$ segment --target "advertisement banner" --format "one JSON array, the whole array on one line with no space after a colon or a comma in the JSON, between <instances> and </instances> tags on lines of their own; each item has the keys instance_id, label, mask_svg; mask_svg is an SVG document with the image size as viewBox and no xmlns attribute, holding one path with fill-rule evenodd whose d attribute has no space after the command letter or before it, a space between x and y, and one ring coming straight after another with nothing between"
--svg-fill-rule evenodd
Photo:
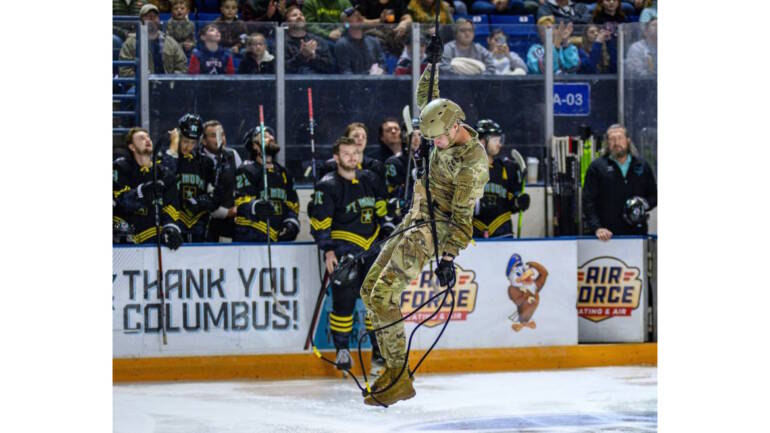
<instances>
[{"instance_id":1,"label":"advertisement banner","mask_svg":"<svg viewBox=\"0 0 770 433\"><path fill-rule=\"evenodd\" d=\"M576 266L576 241L570 240L525 241L479 241L461 252L456 261L457 283L455 287L455 307L451 321L436 348L495 348L577 344L578 332L575 310L576 292L573 266ZM401 296L402 315L406 315L432 296L436 290L430 280L430 271L427 265L420 276L411 282ZM449 300L437 315L418 330L412 342L412 348L426 349L433 343L441 328L441 324L449 314ZM436 310L442 301L439 299L408 319L406 327L407 335L423 320Z\"/></svg>"},{"instance_id":2,"label":"advertisement banner","mask_svg":"<svg viewBox=\"0 0 770 433\"><path fill-rule=\"evenodd\" d=\"M579 318L579 341L608 343L619 342L644 342L646 333L646 308L647 304L646 281L645 239L615 239L605 242L594 239L581 239L577 241L578 249L578 262L577 285L578 289L577 310Z\"/></svg>"},{"instance_id":3,"label":"advertisement banner","mask_svg":"<svg viewBox=\"0 0 770 433\"><path fill-rule=\"evenodd\" d=\"M232 245L210 246L185 246L176 251L163 248L163 286L166 293L165 312L168 345L163 345L160 330L161 305L158 288L156 247L128 247L113 248L113 358L140 357L280 353L298 353L302 351L320 283L316 246L307 244L272 245L272 262L278 301L284 309L278 308L272 296L266 247Z\"/></svg>"}]
</instances>

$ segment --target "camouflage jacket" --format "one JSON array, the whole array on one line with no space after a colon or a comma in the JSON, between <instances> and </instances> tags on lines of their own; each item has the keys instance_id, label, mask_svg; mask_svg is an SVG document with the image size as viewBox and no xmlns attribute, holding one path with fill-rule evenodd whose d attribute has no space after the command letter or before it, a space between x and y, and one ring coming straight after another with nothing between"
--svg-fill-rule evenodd
<instances>
[{"instance_id":1,"label":"camouflage jacket","mask_svg":"<svg viewBox=\"0 0 770 433\"><path fill-rule=\"evenodd\" d=\"M449 218L450 223L443 231L446 235L439 244L439 252L445 252L457 256L460 250L465 248L471 240L473 231L472 224L475 202L483 195L484 187L489 179L488 162L485 150L479 142L477 132L467 125L462 125L472 138L464 144L452 144L447 149L441 150L435 147L431 150L429 162L430 175L429 184L437 220ZM415 183L413 206L411 210L412 220L429 218L424 180ZM430 67L425 69L418 84L417 101L421 109L427 104ZM436 71L433 95L433 99L439 98L438 83L438 71Z\"/></svg>"}]
</instances>

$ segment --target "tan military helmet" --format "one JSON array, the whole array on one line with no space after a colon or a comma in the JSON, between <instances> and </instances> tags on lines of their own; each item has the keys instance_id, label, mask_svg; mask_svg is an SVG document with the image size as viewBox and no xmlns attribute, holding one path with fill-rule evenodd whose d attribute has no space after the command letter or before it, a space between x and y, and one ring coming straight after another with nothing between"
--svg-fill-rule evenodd
<instances>
[{"instance_id":1,"label":"tan military helmet","mask_svg":"<svg viewBox=\"0 0 770 433\"><path fill-rule=\"evenodd\" d=\"M450 100L442 98L437 98L425 105L421 111L420 116L420 130L424 137L431 139L435 138L443 134L447 134L449 130L457 120L465 120L465 115L461 108L454 102Z\"/></svg>"}]
</instances>

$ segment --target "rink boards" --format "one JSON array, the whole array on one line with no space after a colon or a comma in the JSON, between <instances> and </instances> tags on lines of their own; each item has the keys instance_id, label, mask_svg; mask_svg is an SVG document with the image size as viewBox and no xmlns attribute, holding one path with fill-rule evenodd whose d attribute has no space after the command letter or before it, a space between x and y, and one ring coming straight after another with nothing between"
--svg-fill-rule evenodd
<instances>
[{"instance_id":1,"label":"rink boards","mask_svg":"<svg viewBox=\"0 0 770 433\"><path fill-rule=\"evenodd\" d=\"M201 366L211 362L230 365L230 371L242 371L257 361L279 366L315 361L321 374L326 367L302 350L320 286L316 245L301 243L272 246L273 276L276 282L278 307L270 292L270 276L265 245L190 245L173 252L163 248L165 302L161 305L157 288L157 249L150 247L113 247L113 356L116 368L140 363L151 368L153 363ZM526 368L525 358L549 357L554 366L570 365L570 357L581 359L584 366L591 355L564 352L580 342L645 342L647 314L645 238L618 239L607 243L587 239L563 238L513 241L481 241L465 249L456 261L458 279L453 316L431 359L440 372L440 354L444 352L453 365L473 352L484 365L494 365L494 358L515 362L519 368ZM402 314L406 315L436 292L427 264L422 275L413 280L401 296ZM431 320L416 332L411 348L421 351L429 347L439 332L441 321ZM406 327L407 335L440 304L435 301L412 316ZM644 348L633 352L632 346L612 366L626 359L651 360L649 345L632 345ZM518 276L506 275L508 262L516 254L521 260ZM159 326L160 311L164 311L168 344L163 346ZM438 320L449 316L448 303L435 314ZM326 332L326 323L319 323L318 333ZM607 353L609 346L603 346L605 359L615 359Z\"/></svg>"}]
</instances>

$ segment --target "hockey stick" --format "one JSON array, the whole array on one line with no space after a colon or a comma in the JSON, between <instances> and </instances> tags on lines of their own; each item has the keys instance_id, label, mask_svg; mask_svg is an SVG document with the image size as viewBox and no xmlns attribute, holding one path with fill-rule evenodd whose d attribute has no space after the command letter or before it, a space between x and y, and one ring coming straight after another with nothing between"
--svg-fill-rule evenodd
<instances>
[{"instance_id":1,"label":"hockey stick","mask_svg":"<svg viewBox=\"0 0 770 433\"><path fill-rule=\"evenodd\" d=\"M277 298L277 290L273 273L271 247L271 238L270 234L271 228L269 214L266 218L266 233L268 257L268 267L272 297L277 310L283 314L287 314L286 309L279 302ZM263 178L263 199L270 203L268 193L267 162L267 155L265 149L265 141L264 130L265 132L263 107L260 103L259 108L260 134L261 148L263 162L262 166Z\"/></svg>"},{"instance_id":2,"label":"hockey stick","mask_svg":"<svg viewBox=\"0 0 770 433\"><path fill-rule=\"evenodd\" d=\"M527 171L523 156L515 149L511 149L511 156L516 162L519 166L522 178L521 195L525 192L526 177ZM521 238L522 220L522 212L520 209L518 213L517 234L517 238Z\"/></svg>"},{"instance_id":3,"label":"hockey stick","mask_svg":"<svg viewBox=\"0 0 770 433\"><path fill-rule=\"evenodd\" d=\"M152 191L152 195L154 207L156 232L156 238L158 265L158 290L161 302L161 309L159 317L159 325L161 329L163 345L167 345L167 340L165 318L165 294L163 288L163 272L162 259L161 236L160 213L160 201L163 198L157 196L156 188L154 184ZM157 154L153 151L152 160L153 181L157 184L158 180L156 158Z\"/></svg>"},{"instance_id":4,"label":"hockey stick","mask_svg":"<svg viewBox=\"0 0 770 433\"><path fill-rule=\"evenodd\" d=\"M313 187L313 191L317 191L317 180L316 155L314 137L314 116L313 111L312 88L308 87L307 91L308 101L308 105L309 121L308 125L309 129L309 136L311 148L311 166L308 168L312 171ZM321 276L322 262L320 248L316 245L318 266L319 268L319 277L323 280ZM307 172L306 170L305 176L307 176ZM310 215L308 215L308 219L310 219Z\"/></svg>"},{"instance_id":5,"label":"hockey stick","mask_svg":"<svg viewBox=\"0 0 770 433\"><path fill-rule=\"evenodd\" d=\"M315 330L320 313L320 309L322 305L322 302L325 297L327 291L326 288L330 275L326 270L324 274L319 292L314 309L313 315L311 321L306 339L304 349L305 351L311 347Z\"/></svg>"},{"instance_id":6,"label":"hockey stick","mask_svg":"<svg viewBox=\"0 0 770 433\"><path fill-rule=\"evenodd\" d=\"M405 127L407 130L407 135L408 157L405 181L404 197L403 197L405 204L409 193L409 187L411 175L411 163L413 155L413 151L411 143L412 135L414 132L412 124L412 118L410 112L409 105L405 105L402 111L402 116L405 123Z\"/></svg>"}]
</instances>

